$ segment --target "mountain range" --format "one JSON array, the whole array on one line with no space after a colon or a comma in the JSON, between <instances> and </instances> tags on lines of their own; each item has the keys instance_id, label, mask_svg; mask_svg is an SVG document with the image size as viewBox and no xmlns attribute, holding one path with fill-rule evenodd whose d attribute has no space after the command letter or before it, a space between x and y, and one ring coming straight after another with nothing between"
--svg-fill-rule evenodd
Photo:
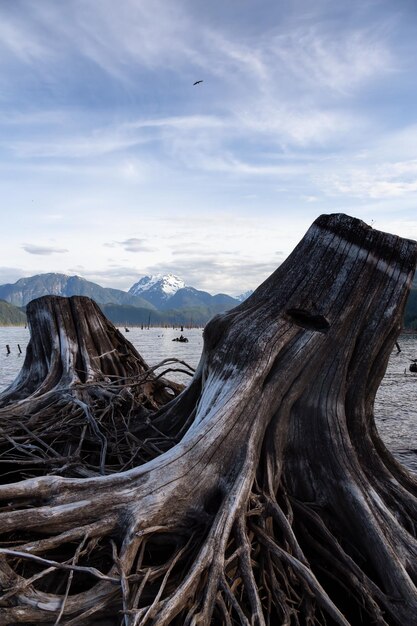
<instances>
[{"instance_id":1,"label":"mountain range","mask_svg":"<svg viewBox=\"0 0 417 626\"><path fill-rule=\"evenodd\" d=\"M137 281L127 292L119 289L106 288L78 276L71 276L55 273L48 273L20 279L16 283L0 285L0 325L17 325L25 323L24 307L31 300L44 295L59 295L63 296L80 295L87 296L95 300L108 318L117 325L138 325L147 324L160 325L171 324L204 325L211 317L217 313L231 309L250 296L252 292L246 292L235 298L225 294L212 295L207 292L186 285L184 281L173 274L146 276ZM417 274L414 279L405 310L404 328L417 328Z\"/></svg>"},{"instance_id":2,"label":"mountain range","mask_svg":"<svg viewBox=\"0 0 417 626\"><path fill-rule=\"evenodd\" d=\"M56 273L48 273L20 279L16 283L0 285L0 298L8 303L17 307L25 307L31 300L44 295L58 295L62 296L81 295L88 296L97 302L107 316L116 324L144 324L151 319L153 324L174 323L184 323L204 324L215 314L232 308L240 303L250 292L236 298L223 294L212 295L207 292L186 285L182 279L170 274L165 275L145 276L135 283L128 292L116 289L106 288L80 277Z\"/></svg>"},{"instance_id":3,"label":"mountain range","mask_svg":"<svg viewBox=\"0 0 417 626\"><path fill-rule=\"evenodd\" d=\"M109 303L123 305L129 305L153 309L153 305L146 300L118 289L104 288L95 283L86 280L78 276L69 276L64 274L54 273L46 273L20 279L16 283L0 285L0 298L18 307L26 306L33 299L46 295L58 295L68 297L74 295L82 295L90 297L98 303Z\"/></svg>"}]
</instances>

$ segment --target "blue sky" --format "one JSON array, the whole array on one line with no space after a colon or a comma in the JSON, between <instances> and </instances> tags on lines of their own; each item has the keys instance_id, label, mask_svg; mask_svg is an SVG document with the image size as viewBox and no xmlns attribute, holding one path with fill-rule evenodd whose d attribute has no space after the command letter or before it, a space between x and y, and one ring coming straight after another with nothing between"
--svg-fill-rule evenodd
<instances>
[{"instance_id":1,"label":"blue sky","mask_svg":"<svg viewBox=\"0 0 417 626\"><path fill-rule=\"evenodd\" d=\"M281 263L319 214L343 211L379 228L417 240L417 2L368 0L344 2L314 0L119 0L0 0L0 174L1 214L0 283L13 282L23 276L50 271L81 275L102 285L127 289L143 274L172 271L197 288L235 294L258 285Z\"/></svg>"}]
</instances>

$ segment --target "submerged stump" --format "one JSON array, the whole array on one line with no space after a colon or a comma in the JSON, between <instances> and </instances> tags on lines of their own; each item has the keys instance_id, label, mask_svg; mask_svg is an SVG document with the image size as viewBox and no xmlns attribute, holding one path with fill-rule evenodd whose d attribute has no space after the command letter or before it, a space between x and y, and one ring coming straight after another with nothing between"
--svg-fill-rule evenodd
<instances>
[{"instance_id":1,"label":"submerged stump","mask_svg":"<svg viewBox=\"0 0 417 626\"><path fill-rule=\"evenodd\" d=\"M321 625L417 625L417 480L395 460L378 436L373 417L374 398L396 340L417 257L417 243L374 230L358 220L342 215L327 215L318 218L289 258L243 304L209 322L204 332L204 352L190 385L182 392L156 377L145 392L144 377L153 373L89 301L45 298L32 303L32 339L21 376L0 398L1 441L0 448L4 484L0 487L0 587L0 624L232 626ZM66 450L54 424L54 416L75 446L73 432L90 443ZM114 422L111 452L105 441ZM119 459L116 433L121 438Z\"/></svg>"}]
</instances>

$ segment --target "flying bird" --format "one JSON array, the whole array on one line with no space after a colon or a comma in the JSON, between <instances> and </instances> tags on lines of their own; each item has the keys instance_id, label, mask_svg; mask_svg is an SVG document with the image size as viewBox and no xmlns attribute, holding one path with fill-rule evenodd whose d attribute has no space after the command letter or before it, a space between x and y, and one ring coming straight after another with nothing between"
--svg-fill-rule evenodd
<instances>
[{"instance_id":1,"label":"flying bird","mask_svg":"<svg viewBox=\"0 0 417 626\"><path fill-rule=\"evenodd\" d=\"M203 80L199 80L195 82L194 81L193 86L194 86L203 82Z\"/></svg>"}]
</instances>

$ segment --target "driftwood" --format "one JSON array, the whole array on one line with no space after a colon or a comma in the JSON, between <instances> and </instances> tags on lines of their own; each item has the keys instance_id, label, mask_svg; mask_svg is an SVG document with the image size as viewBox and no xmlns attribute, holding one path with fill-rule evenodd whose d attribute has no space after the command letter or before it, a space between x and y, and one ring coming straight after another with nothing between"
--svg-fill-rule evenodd
<instances>
[{"instance_id":1,"label":"driftwood","mask_svg":"<svg viewBox=\"0 0 417 626\"><path fill-rule=\"evenodd\" d=\"M342 215L320 216L286 262L240 306L211 320L204 332L204 351L190 386L165 404L166 396L154 405L154 392L170 395L179 391L153 377L146 394L143 378L154 374L89 301L48 298L34 302L30 311L32 339L22 374L2 398L0 417L4 435L0 450L5 482L0 488L1 583L0 624L130 625L249 625L253 626L346 624L417 625L417 481L391 456L378 436L373 417L374 397L401 327L401 318L417 258L416 243L373 230L358 220ZM71 446L67 450L53 423L54 414ZM77 438L90 441L73 450L72 418ZM104 442L114 416L112 451ZM121 442L121 459L117 459L117 436ZM136 447L145 451L131 460ZM71 458L67 466L55 457Z\"/></svg>"}]
</instances>

